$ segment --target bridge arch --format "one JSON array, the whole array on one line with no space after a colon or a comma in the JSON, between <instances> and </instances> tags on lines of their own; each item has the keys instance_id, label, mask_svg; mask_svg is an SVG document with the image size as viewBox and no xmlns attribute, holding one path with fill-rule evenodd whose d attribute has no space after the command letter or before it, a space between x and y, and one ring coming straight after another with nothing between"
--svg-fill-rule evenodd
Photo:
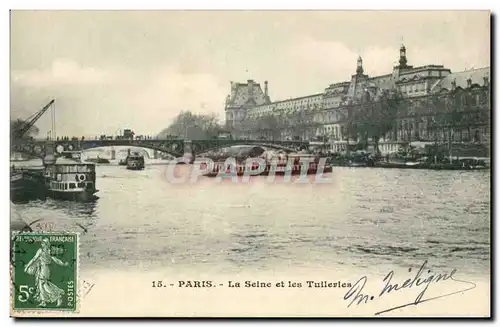
<instances>
[{"instance_id":1,"label":"bridge arch","mask_svg":"<svg viewBox=\"0 0 500 327\"><path fill-rule=\"evenodd\" d=\"M117 157L118 157L119 154L125 155L128 153L128 149L130 149L132 153L133 152L137 152L143 155L145 158L149 159L153 158L147 150L151 150L150 149L139 147L129 147L131 148L125 147L125 148L117 149L114 149ZM92 149L89 149L85 151L92 151ZM161 152L164 153L166 152Z\"/></svg>"},{"instance_id":2,"label":"bridge arch","mask_svg":"<svg viewBox=\"0 0 500 327\"><path fill-rule=\"evenodd\" d=\"M63 148L63 151L82 151L96 149L106 147L121 147L136 148L149 149L168 154L172 156L177 157L184 155L184 140L87 140L82 141L63 141L55 142L55 147L60 153L59 149Z\"/></svg>"},{"instance_id":3,"label":"bridge arch","mask_svg":"<svg viewBox=\"0 0 500 327\"><path fill-rule=\"evenodd\" d=\"M41 159L44 155L49 143L56 153L64 151L82 151L106 147L116 147L120 146L141 148L154 150L171 155L175 157L182 157L186 153L192 153L195 155L219 149L236 145L249 145L260 146L272 149L291 151L310 146L308 141L279 141L222 139L185 141L181 139L169 139L167 140L81 140L59 141L34 140L26 143L19 142L11 146L11 151L15 151L33 154Z\"/></svg>"},{"instance_id":4,"label":"bridge arch","mask_svg":"<svg viewBox=\"0 0 500 327\"><path fill-rule=\"evenodd\" d=\"M154 149L154 148L138 146L134 145L135 146L114 146L110 147L108 146L88 147L90 148L75 150L78 151L82 151L82 153L91 152L97 152L102 157L114 156L117 159L126 157L128 151L142 154L145 158L149 159L153 159L155 156L151 150L159 153L157 154L162 154L161 156L167 155L171 157L177 156L164 150ZM75 151L74 147L68 147L63 149L63 151ZM56 149L57 154L62 152L60 150Z\"/></svg>"}]
</instances>

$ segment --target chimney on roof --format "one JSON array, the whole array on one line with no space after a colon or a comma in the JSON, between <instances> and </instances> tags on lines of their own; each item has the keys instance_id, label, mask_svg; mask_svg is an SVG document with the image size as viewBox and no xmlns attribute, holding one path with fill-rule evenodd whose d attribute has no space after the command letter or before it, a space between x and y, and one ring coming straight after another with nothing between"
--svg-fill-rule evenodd
<instances>
[{"instance_id":1,"label":"chimney on roof","mask_svg":"<svg viewBox=\"0 0 500 327\"><path fill-rule=\"evenodd\" d=\"M456 88L456 79L453 79L451 83L451 89L453 92Z\"/></svg>"},{"instance_id":2,"label":"chimney on roof","mask_svg":"<svg viewBox=\"0 0 500 327\"><path fill-rule=\"evenodd\" d=\"M470 88L472 84L472 79L469 77L467 80L467 87Z\"/></svg>"},{"instance_id":3,"label":"chimney on roof","mask_svg":"<svg viewBox=\"0 0 500 327\"><path fill-rule=\"evenodd\" d=\"M483 78L483 82L484 86L487 86L485 87L489 86L489 80L488 76L484 76Z\"/></svg>"},{"instance_id":4,"label":"chimney on roof","mask_svg":"<svg viewBox=\"0 0 500 327\"><path fill-rule=\"evenodd\" d=\"M264 88L264 92L265 96L268 96L268 81L264 81L265 86Z\"/></svg>"}]
</instances>

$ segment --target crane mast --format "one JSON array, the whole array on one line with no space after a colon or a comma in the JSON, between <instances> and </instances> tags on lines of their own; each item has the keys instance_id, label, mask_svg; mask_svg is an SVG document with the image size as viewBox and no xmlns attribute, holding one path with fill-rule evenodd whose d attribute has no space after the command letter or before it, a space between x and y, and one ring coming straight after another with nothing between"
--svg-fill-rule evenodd
<instances>
[{"instance_id":1,"label":"crane mast","mask_svg":"<svg viewBox=\"0 0 500 327\"><path fill-rule=\"evenodd\" d=\"M28 118L26 122L17 130L13 131L13 134L14 138L22 138L43 114L54 104L55 100L56 99L52 99L51 101L40 110Z\"/></svg>"}]
</instances>

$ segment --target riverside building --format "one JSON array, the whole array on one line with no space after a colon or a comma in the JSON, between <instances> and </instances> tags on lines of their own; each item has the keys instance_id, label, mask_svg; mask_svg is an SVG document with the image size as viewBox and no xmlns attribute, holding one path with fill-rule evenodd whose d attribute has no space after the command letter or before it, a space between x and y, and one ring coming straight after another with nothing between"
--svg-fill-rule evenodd
<instances>
[{"instance_id":1,"label":"riverside building","mask_svg":"<svg viewBox=\"0 0 500 327\"><path fill-rule=\"evenodd\" d=\"M357 139L348 134L347 129L350 113L364 109L363 99L377 100L384 91L399 92L404 99L404 109L394 121L392 129L379 139L379 148L382 153L390 153L410 144L427 143L454 143L484 145L490 147L490 67L454 72L442 65L428 65L415 67L408 64L405 45L402 45L399 52L399 61L391 73L379 76L370 76L364 72L362 57L358 58L355 72L349 80L332 84L320 93L279 101L271 101L268 88L268 82L264 81L264 88L252 79L244 83L231 83L231 93L227 96L225 105L226 125L240 138L287 140L285 139L321 140L328 149L335 152L345 150L348 144L356 143ZM445 127L435 125L437 117L445 114L454 115L453 124ZM446 100L446 109L437 109L429 105L438 97L449 97L452 101Z\"/></svg>"}]
</instances>

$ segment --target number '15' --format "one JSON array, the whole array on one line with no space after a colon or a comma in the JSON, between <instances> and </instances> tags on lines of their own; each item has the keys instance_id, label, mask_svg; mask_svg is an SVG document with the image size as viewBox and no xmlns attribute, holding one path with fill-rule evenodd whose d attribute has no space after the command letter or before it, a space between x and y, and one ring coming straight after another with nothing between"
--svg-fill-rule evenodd
<instances>
[{"instance_id":1,"label":"number '15'","mask_svg":"<svg viewBox=\"0 0 500 327\"><path fill-rule=\"evenodd\" d=\"M161 287L163 286L162 281L152 281L152 287Z\"/></svg>"}]
</instances>

